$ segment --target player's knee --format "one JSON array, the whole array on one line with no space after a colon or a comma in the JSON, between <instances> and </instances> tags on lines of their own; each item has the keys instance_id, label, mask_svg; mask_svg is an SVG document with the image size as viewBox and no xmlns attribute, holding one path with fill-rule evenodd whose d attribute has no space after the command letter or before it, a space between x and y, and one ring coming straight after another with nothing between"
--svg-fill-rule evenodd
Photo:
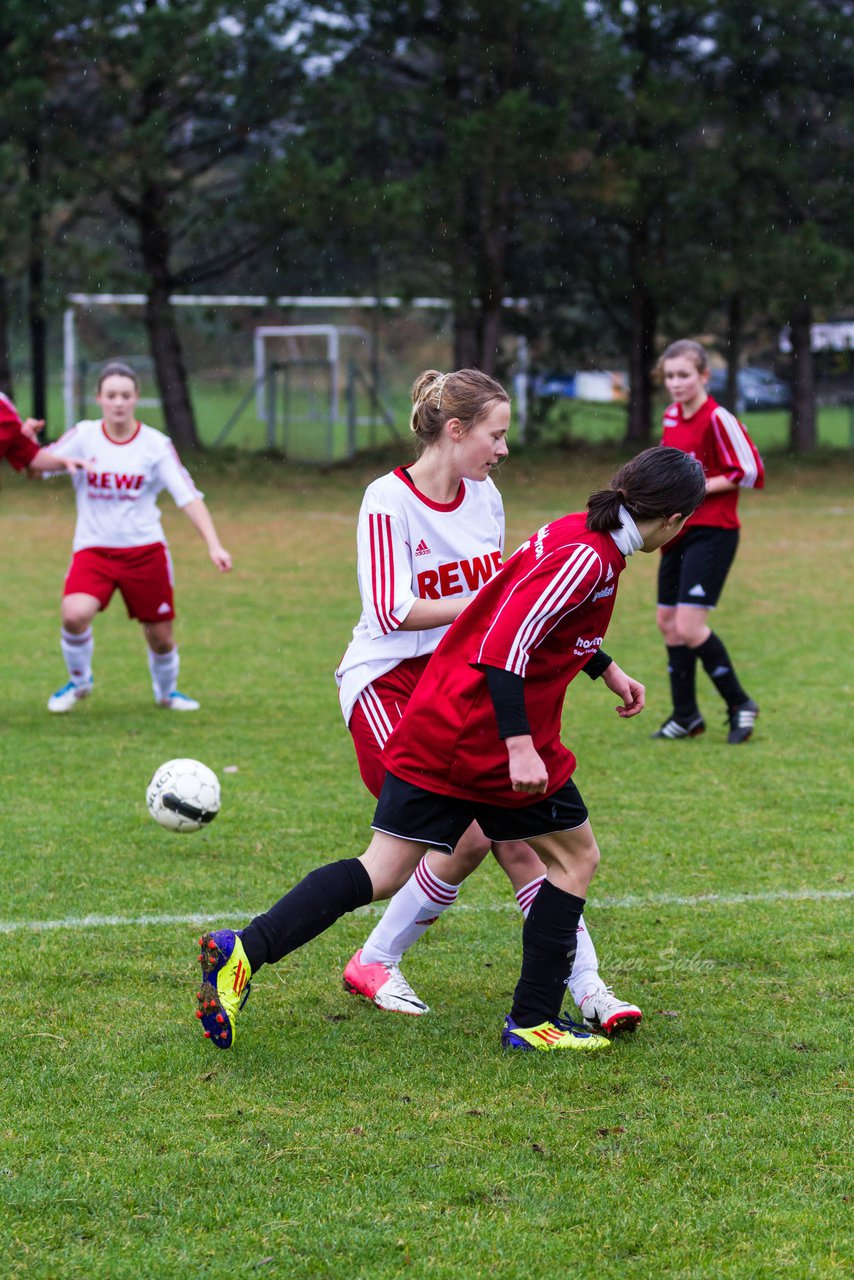
<instances>
[{"instance_id":1,"label":"player's knee","mask_svg":"<svg viewBox=\"0 0 854 1280\"><path fill-rule=\"evenodd\" d=\"M544 866L537 854L526 841L506 841L493 845L493 852L497 862L513 882L528 883L544 873Z\"/></svg>"},{"instance_id":2,"label":"player's knee","mask_svg":"<svg viewBox=\"0 0 854 1280\"><path fill-rule=\"evenodd\" d=\"M474 832L468 831L460 839L454 849L451 860L455 874L449 879L445 874L441 874L441 878L450 882L460 883L479 866L489 851L489 842L481 832ZM450 866L445 869L451 871Z\"/></svg>"},{"instance_id":3,"label":"player's knee","mask_svg":"<svg viewBox=\"0 0 854 1280\"><path fill-rule=\"evenodd\" d=\"M72 634L80 634L86 630L92 619L91 609L79 602L71 601L63 601L61 612L61 619L63 627Z\"/></svg>"}]
</instances>

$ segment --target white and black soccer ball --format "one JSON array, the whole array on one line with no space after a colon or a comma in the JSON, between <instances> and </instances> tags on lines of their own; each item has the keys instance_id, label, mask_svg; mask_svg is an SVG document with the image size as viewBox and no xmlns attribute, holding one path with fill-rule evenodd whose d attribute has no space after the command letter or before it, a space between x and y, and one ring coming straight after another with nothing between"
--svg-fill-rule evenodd
<instances>
[{"instance_id":1,"label":"white and black soccer ball","mask_svg":"<svg viewBox=\"0 0 854 1280\"><path fill-rule=\"evenodd\" d=\"M193 832L212 822L219 810L221 798L219 781L215 773L201 762L193 759L180 758L166 762L156 770L147 788L146 800L149 813L164 828L178 832Z\"/></svg>"}]
</instances>

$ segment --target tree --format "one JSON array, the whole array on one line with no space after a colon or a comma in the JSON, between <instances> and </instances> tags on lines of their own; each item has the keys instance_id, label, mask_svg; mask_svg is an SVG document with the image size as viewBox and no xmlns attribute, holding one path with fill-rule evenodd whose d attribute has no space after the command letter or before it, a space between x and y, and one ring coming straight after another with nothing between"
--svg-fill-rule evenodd
<instances>
[{"instance_id":1,"label":"tree","mask_svg":"<svg viewBox=\"0 0 854 1280\"><path fill-rule=\"evenodd\" d=\"M103 0L89 6L86 19L63 31L65 59L65 135L70 145L85 140L85 151L78 163L81 180L102 193L90 210L131 248L147 295L145 319L159 389L170 434L181 447L195 449L199 443L179 336L169 298L174 291L214 279L259 251L261 240L242 215L243 189L252 163L259 163L271 143L272 131L285 115L302 73L299 60L284 42L298 7L292 0L275 6L254 0L131 0L120 5Z\"/></svg>"}]
</instances>

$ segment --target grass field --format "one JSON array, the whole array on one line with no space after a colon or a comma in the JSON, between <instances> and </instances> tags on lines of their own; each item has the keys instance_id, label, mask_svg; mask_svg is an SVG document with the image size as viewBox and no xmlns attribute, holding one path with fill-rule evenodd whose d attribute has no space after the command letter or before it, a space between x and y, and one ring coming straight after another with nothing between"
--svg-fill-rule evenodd
<instances>
[{"instance_id":1,"label":"grass field","mask_svg":"<svg viewBox=\"0 0 854 1280\"><path fill-rule=\"evenodd\" d=\"M245 375L215 380L196 377L191 389L200 437L207 444L214 444L234 417L224 441L226 447L260 451L266 447L267 425L256 417L254 399L234 418L253 381L248 370ZM626 409L618 404L563 400L550 404L530 422L530 439L547 446L584 442L617 445L626 436ZM303 459L323 461L327 444L328 429L322 418L324 407L319 380L313 398L295 393L292 398L293 425L286 429L280 415L276 432L276 448ZM854 406L820 406L818 410L818 444L824 449L854 449ZM789 414L783 411L765 411L745 415L750 432L761 450L784 450L789 436ZM363 394L358 401L359 424L356 435L358 449L395 445L395 431L383 423L368 424L369 405ZM389 400L405 444L409 407L409 376L400 370L396 384L389 389ZM61 387L56 383L51 386L48 416L49 429L53 438L62 433L63 415ZM343 418L334 432L332 457L339 459L346 456L346 433ZM145 405L139 415L150 424L163 430L163 414L158 405ZM98 405L91 401L87 413L97 417ZM663 399L654 414L657 423L664 405ZM153 395L154 387L145 383L144 394Z\"/></svg>"},{"instance_id":2,"label":"grass field","mask_svg":"<svg viewBox=\"0 0 854 1280\"><path fill-rule=\"evenodd\" d=\"M497 1039L519 964L519 917L496 865L485 865L408 960L405 972L434 1009L425 1019L384 1016L342 992L340 971L374 917L352 917L257 979L232 1052L218 1054L197 1030L194 919L243 924L316 863L362 851L372 813L337 706L332 672L356 618L354 523L364 485L391 460L321 475L252 459L207 459L195 470L236 564L231 577L217 576L188 523L163 501L176 566L183 688L203 701L198 716L172 716L153 707L141 638L117 603L96 623L96 695L67 717L49 717L44 701L64 679L58 648L58 598L72 531L72 502L62 482L46 489L2 473L0 528L5 593L0 942L4 1044L0 1194L4 1274L31 1278L275 1276L370 1280L473 1277L841 1277L851 1274L851 942L850 763L853 465L843 454L800 470L771 457L767 492L745 496L743 545L717 622L762 713L753 741L730 749L711 686L701 689L710 732L689 744L650 743L648 735L670 708L653 613L655 559L645 556L626 573L606 648L648 685L648 712L622 724L605 689L584 681L570 692L563 734L580 755L579 780L604 854L587 915L606 979L646 1012L637 1036L587 1060L535 1054L501 1057ZM613 458L555 453L512 457L501 473L511 547L546 518L577 507L613 468ZM220 773L225 800L218 821L198 835L170 836L147 818L143 791L155 766L178 754L199 757Z\"/></svg>"}]
</instances>

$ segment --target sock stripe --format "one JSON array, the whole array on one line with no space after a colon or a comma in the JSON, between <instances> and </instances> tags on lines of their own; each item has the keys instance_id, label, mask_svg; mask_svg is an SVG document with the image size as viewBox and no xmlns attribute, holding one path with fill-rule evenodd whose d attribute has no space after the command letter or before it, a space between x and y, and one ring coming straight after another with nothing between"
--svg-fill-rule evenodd
<instances>
[{"instance_id":1,"label":"sock stripe","mask_svg":"<svg viewBox=\"0 0 854 1280\"><path fill-rule=\"evenodd\" d=\"M545 873L518 891L515 895L520 908L524 912L528 910L537 894L542 883L545 878Z\"/></svg>"},{"instance_id":2,"label":"sock stripe","mask_svg":"<svg viewBox=\"0 0 854 1280\"><path fill-rule=\"evenodd\" d=\"M426 858L422 858L415 870L414 875L420 889L427 897L438 904L448 906L455 902L458 895L458 887L444 884L434 876L426 862Z\"/></svg>"}]
</instances>

